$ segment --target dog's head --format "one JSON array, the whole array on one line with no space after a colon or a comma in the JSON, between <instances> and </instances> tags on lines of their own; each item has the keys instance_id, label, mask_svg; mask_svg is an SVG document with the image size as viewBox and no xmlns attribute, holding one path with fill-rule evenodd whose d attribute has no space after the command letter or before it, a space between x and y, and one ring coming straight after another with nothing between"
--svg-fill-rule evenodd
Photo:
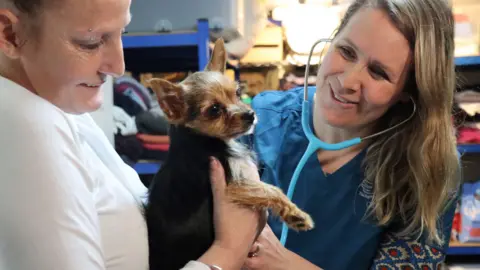
<instances>
[{"instance_id":1,"label":"dog's head","mask_svg":"<svg viewBox=\"0 0 480 270\"><path fill-rule=\"evenodd\" d=\"M211 58L205 70L194 73L188 76L185 80L178 84L175 84L163 79L151 79L149 82L152 89L157 95L158 101L168 120L171 124L184 125L208 136L215 137L226 140L251 132L256 121L256 116L253 110L247 105L242 102L239 95L239 86L227 76L225 75L226 63L226 51L224 47L223 39L218 39L215 44Z\"/></svg>"}]
</instances>

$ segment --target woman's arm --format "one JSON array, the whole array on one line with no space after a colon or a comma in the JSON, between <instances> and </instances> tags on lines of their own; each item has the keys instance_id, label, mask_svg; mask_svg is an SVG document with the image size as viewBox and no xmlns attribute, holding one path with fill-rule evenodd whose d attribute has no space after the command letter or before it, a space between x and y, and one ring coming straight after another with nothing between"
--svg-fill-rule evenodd
<instances>
[{"instance_id":1,"label":"woman's arm","mask_svg":"<svg viewBox=\"0 0 480 270\"><path fill-rule=\"evenodd\" d=\"M441 236L444 242L443 244L428 244L423 236L417 240L412 237L408 238L397 237L392 233L386 232L378 250L370 270L385 269L388 267L397 269L438 269L443 262L447 253L456 205L458 197L455 196L451 201L448 207L444 213L439 219L438 225L441 232Z\"/></svg>"},{"instance_id":2,"label":"woman's arm","mask_svg":"<svg viewBox=\"0 0 480 270\"><path fill-rule=\"evenodd\" d=\"M96 209L92 197L91 182L80 158L81 153L76 149L71 132L67 124L59 125L56 118L40 123L36 122L33 115L30 123L16 123L3 129L0 138L0 214L0 241L3 246L0 250L0 259L2 269L19 270L29 269L46 270L105 270Z\"/></svg>"}]
</instances>

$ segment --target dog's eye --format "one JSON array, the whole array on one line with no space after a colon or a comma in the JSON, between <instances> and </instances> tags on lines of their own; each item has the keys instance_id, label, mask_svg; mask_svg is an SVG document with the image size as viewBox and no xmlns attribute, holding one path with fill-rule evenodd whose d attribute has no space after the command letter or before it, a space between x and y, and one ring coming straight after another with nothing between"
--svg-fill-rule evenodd
<instances>
[{"instance_id":1,"label":"dog's eye","mask_svg":"<svg viewBox=\"0 0 480 270\"><path fill-rule=\"evenodd\" d=\"M239 98L242 94L242 90L241 87L238 87L236 91L237 98L238 96Z\"/></svg>"},{"instance_id":2,"label":"dog's eye","mask_svg":"<svg viewBox=\"0 0 480 270\"><path fill-rule=\"evenodd\" d=\"M208 110L208 115L211 117L217 117L221 114L222 110L222 108L221 104L217 103L214 103Z\"/></svg>"}]
</instances>

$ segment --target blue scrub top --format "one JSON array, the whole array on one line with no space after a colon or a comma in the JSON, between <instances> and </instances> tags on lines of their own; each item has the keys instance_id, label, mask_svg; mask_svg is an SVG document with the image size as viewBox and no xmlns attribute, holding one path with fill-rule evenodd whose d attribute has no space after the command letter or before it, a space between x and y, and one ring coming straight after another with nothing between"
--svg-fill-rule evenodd
<instances>
[{"instance_id":1,"label":"blue scrub top","mask_svg":"<svg viewBox=\"0 0 480 270\"><path fill-rule=\"evenodd\" d=\"M372 190L362 183L364 173L361 162L365 155L364 150L349 162L332 174L325 176L316 155L310 157L299 177L292 200L302 209L311 215L315 223L315 228L307 232L301 232L289 231L286 247L312 263L326 270L368 269L373 261L383 230L365 216ZM301 105L303 101L303 88L297 88L287 91L267 91L259 94L252 100L252 106L258 116L258 122L253 136L244 138L247 143L254 147L262 168L261 177L263 181L278 186L286 193L293 173L307 146L308 141L304 135L301 123ZM269 224L276 235L280 239L282 223L276 218L270 217ZM313 100L314 88L309 88L309 100Z\"/></svg>"}]
</instances>

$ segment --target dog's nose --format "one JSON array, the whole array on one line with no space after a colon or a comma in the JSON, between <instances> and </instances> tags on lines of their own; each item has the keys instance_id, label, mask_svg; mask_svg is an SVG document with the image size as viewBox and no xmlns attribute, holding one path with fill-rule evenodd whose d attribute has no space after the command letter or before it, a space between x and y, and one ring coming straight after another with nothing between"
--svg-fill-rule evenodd
<instances>
[{"instance_id":1,"label":"dog's nose","mask_svg":"<svg viewBox=\"0 0 480 270\"><path fill-rule=\"evenodd\" d=\"M242 120L247 122L249 123L253 123L255 119L255 113L253 111L249 111L247 112L242 114L241 118Z\"/></svg>"}]
</instances>

